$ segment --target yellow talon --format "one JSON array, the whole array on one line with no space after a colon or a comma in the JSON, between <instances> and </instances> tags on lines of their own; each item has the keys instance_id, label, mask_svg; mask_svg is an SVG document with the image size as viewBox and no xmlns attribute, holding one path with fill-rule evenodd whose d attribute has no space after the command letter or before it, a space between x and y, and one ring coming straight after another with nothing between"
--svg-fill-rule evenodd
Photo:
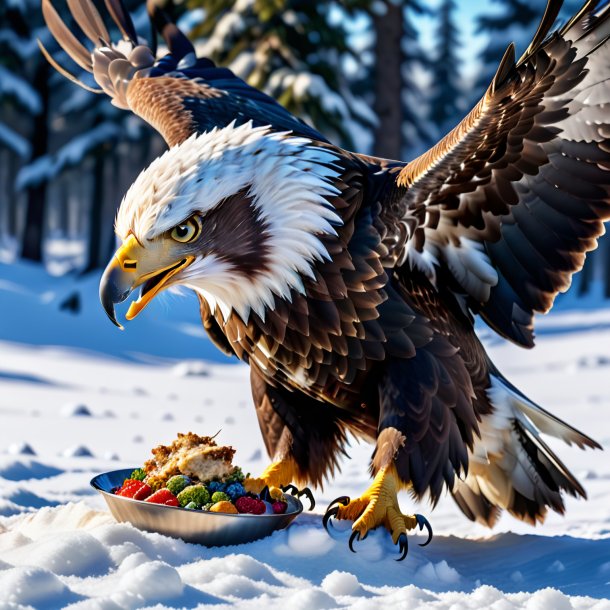
<instances>
[{"instance_id":1,"label":"yellow talon","mask_svg":"<svg viewBox=\"0 0 610 610\"><path fill-rule=\"evenodd\" d=\"M301 483L302 479L296 462L291 458L287 458L270 464L265 470L259 478L249 478L245 479L243 484L246 491L255 494L260 494L266 486L269 490L269 494L272 499L284 499L284 492L290 491L291 495L296 495L299 499L303 496L308 497L310 504L309 510L313 510L315 506L315 501L312 493L309 488L298 489L293 483Z\"/></svg>"},{"instance_id":2,"label":"yellow talon","mask_svg":"<svg viewBox=\"0 0 610 610\"><path fill-rule=\"evenodd\" d=\"M283 500L284 498L284 494L282 490L279 488L273 486L269 488L269 493L270 497L274 500Z\"/></svg>"},{"instance_id":3,"label":"yellow talon","mask_svg":"<svg viewBox=\"0 0 610 610\"><path fill-rule=\"evenodd\" d=\"M270 488L279 488L293 482L298 479L298 473L297 466L292 458L287 458L270 464L258 478L246 478L243 484L247 492L258 494L267 486Z\"/></svg>"},{"instance_id":4,"label":"yellow talon","mask_svg":"<svg viewBox=\"0 0 610 610\"><path fill-rule=\"evenodd\" d=\"M426 527L429 535L428 540L422 546L427 545L432 536L432 530L427 520L420 515L404 515L400 510L397 494L402 484L394 466L391 465L380 470L375 477L372 484L361 497L352 500L344 496L331 503L323 519L323 523L326 528L331 517L336 517L337 519L354 521L350 541L350 549L353 550L352 545L356 537L361 540L365 538L369 531L382 525L390 532L394 544L398 544L402 552L401 560L406 556L408 548L406 540L406 532L419 526L420 530Z\"/></svg>"}]
</instances>

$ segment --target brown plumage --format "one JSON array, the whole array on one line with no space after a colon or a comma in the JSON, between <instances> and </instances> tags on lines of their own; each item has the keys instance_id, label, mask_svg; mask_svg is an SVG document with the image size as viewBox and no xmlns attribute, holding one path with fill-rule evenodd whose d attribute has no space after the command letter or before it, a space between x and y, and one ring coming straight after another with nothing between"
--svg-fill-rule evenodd
<instances>
[{"instance_id":1,"label":"brown plumage","mask_svg":"<svg viewBox=\"0 0 610 610\"><path fill-rule=\"evenodd\" d=\"M550 31L563 2L550 0L539 29L524 55L517 62L511 44L484 98L458 126L427 153L407 164L342 151L266 96L206 59L197 59L189 43L153 2L148 5L171 53L157 61L151 48L133 42L128 53L100 42L107 34L89 0L70 0L73 16L96 46L91 53L62 25L48 0L43 0L43 10L51 31L73 59L90 72L116 105L133 110L160 131L172 149L134 185L141 189L123 202L116 227L125 243L105 273L100 292L104 306L115 323L114 306L140 284L120 266L126 258L146 268L147 289L181 283L199 291L203 324L218 348L250 364L253 397L268 452L274 459L293 464L295 477L318 484L335 472L349 432L377 443L370 467L380 484L359 502L376 502L381 488L395 476L419 498L427 494L435 503L446 486L467 516L492 525L503 508L528 522L542 521L548 508L563 512L563 492L584 496L584 490L539 436L543 432L583 447L599 445L528 400L496 370L472 329L477 313L499 334L527 348L533 345L533 314L548 311L557 293L566 289L610 217L610 85L610 4L591 0L561 30ZM275 223L275 217L302 199L302 223L309 222L312 200L319 206L320 223L306 234L281 233L301 212ZM236 187L224 183L216 201L198 200L192 193L216 183L225 168L234 162ZM170 214L181 231L186 232L189 213L198 217L203 230L181 246L171 242ZM280 268L285 278L273 277L276 263L311 245L307 266L294 280L295 267ZM127 40L135 41L135 32L119 0L108 1L109 11ZM208 262L207 274L221 274L236 289L224 292L195 273L193 260ZM268 143L289 144L295 157L287 166L284 152L275 157ZM274 179L290 185L281 202L270 201ZM217 128L207 138L214 156L200 149L196 136ZM261 187L255 180L275 162L278 168ZM239 183L245 165L254 168L252 180ZM174 161L179 181L163 171ZM304 197L316 188L324 192L317 200ZM158 193L175 192L161 206ZM417 523L403 516L406 529ZM353 514L349 506L339 517Z\"/></svg>"}]
</instances>

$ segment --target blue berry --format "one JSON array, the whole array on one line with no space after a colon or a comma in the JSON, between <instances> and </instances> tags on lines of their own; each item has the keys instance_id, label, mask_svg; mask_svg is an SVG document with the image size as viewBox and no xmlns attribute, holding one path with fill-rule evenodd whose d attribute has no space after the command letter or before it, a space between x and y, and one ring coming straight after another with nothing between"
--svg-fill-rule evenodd
<instances>
[{"instance_id":1,"label":"blue berry","mask_svg":"<svg viewBox=\"0 0 610 610\"><path fill-rule=\"evenodd\" d=\"M207 485L208 491L209 489L210 494L212 494L216 492L224 492L226 488L225 484L219 481L212 481Z\"/></svg>"},{"instance_id":2,"label":"blue berry","mask_svg":"<svg viewBox=\"0 0 610 610\"><path fill-rule=\"evenodd\" d=\"M236 482L229 485L228 486L225 491L230 496L233 501L242 496L246 493L244 488L241 483Z\"/></svg>"}]
</instances>

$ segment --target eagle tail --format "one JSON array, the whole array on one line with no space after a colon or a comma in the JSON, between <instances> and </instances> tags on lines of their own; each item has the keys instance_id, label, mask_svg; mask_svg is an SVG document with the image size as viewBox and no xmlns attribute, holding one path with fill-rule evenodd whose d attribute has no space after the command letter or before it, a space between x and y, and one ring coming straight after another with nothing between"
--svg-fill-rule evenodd
<instances>
[{"instance_id":1,"label":"eagle tail","mask_svg":"<svg viewBox=\"0 0 610 610\"><path fill-rule=\"evenodd\" d=\"M492 374L488 395L494 411L483 417L480 427L480 435L469 454L469 469L466 478L457 480L451 493L457 504L468 518L492 527L504 508L514 516L533 525L544 521L549 507L562 515L564 511L563 492L573 496L586 498L586 491L539 435L543 433L562 439L569 445L573 443L580 447L602 448L595 441L541 408L527 398L499 374Z\"/></svg>"}]
</instances>

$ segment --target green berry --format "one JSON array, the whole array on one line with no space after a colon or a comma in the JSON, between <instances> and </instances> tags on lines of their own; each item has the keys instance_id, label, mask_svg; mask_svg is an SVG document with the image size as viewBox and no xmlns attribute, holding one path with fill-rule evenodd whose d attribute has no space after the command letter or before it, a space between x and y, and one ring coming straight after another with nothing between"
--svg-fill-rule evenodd
<instances>
[{"instance_id":1,"label":"green berry","mask_svg":"<svg viewBox=\"0 0 610 610\"><path fill-rule=\"evenodd\" d=\"M215 503L223 501L227 501L231 502L231 498L227 493L219 491L218 491L214 493L213 492L211 499L212 503Z\"/></svg>"},{"instance_id":2,"label":"green berry","mask_svg":"<svg viewBox=\"0 0 610 610\"><path fill-rule=\"evenodd\" d=\"M196 503L191 501L185 506L183 507L186 509L196 510L199 508Z\"/></svg>"},{"instance_id":3,"label":"green berry","mask_svg":"<svg viewBox=\"0 0 610 610\"><path fill-rule=\"evenodd\" d=\"M142 481L146 478L146 473L143 468L139 468L134 470L131 474L129 478L137 480Z\"/></svg>"},{"instance_id":4,"label":"green berry","mask_svg":"<svg viewBox=\"0 0 610 610\"><path fill-rule=\"evenodd\" d=\"M199 508L210 501L209 493L205 486L199 484L197 485L191 485L182 490L177 496L180 506L184 507L188 504L192 502Z\"/></svg>"},{"instance_id":5,"label":"green berry","mask_svg":"<svg viewBox=\"0 0 610 610\"><path fill-rule=\"evenodd\" d=\"M227 477L225 477L224 481L229 484L235 482L242 483L246 477L245 476L242 470L239 466L236 466Z\"/></svg>"},{"instance_id":6,"label":"green berry","mask_svg":"<svg viewBox=\"0 0 610 610\"><path fill-rule=\"evenodd\" d=\"M191 485L191 481L187 476L183 475L175 475L170 478L166 483L166 487L169 491L175 495L177 495L187 487Z\"/></svg>"}]
</instances>

